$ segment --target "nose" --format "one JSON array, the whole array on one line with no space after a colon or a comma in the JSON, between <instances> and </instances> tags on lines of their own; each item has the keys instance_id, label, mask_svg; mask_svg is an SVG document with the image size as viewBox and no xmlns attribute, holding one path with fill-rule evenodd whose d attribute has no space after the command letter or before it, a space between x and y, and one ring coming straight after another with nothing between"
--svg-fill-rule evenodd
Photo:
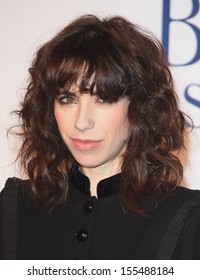
<instances>
[{"instance_id":1,"label":"nose","mask_svg":"<svg viewBox=\"0 0 200 280\"><path fill-rule=\"evenodd\" d=\"M91 105L90 102L85 103L79 104L77 111L75 122L75 128L79 130L79 131L83 131L91 129L94 127L94 123L93 110Z\"/></svg>"}]
</instances>

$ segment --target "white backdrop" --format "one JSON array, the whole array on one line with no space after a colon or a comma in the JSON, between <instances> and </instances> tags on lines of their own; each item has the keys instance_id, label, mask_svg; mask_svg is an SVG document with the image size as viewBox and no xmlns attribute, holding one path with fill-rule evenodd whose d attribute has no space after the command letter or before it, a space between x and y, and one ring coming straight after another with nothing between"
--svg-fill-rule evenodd
<instances>
[{"instance_id":1,"label":"white backdrop","mask_svg":"<svg viewBox=\"0 0 200 280\"><path fill-rule=\"evenodd\" d=\"M193 131L187 136L187 150L182 156L185 172L184 184L190 188L196 189L200 187L200 81L200 0L84 0L19 0L15 1L9 0L0 0L0 189L2 189L7 177L22 176L17 165L12 163L16 157L17 149L17 140L12 138L8 139L6 133L7 129L12 125L17 124L17 119L9 114L11 111L18 108L19 103L24 93L23 89L26 85L27 71L29 67L36 49L39 45L51 37L71 20L83 14L93 13L100 16L117 15L125 16L126 18L149 29L165 44L171 69L173 73L178 94L180 98L180 104L182 109L193 118L195 127Z\"/></svg>"}]
</instances>

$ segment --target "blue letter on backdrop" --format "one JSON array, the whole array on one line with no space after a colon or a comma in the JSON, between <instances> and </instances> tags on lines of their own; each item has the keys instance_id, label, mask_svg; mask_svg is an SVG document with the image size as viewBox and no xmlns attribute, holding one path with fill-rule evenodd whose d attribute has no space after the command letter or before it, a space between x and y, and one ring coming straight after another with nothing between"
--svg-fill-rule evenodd
<instances>
[{"instance_id":1,"label":"blue letter on backdrop","mask_svg":"<svg viewBox=\"0 0 200 280\"><path fill-rule=\"evenodd\" d=\"M199 0L191 0L192 4L192 10L190 14L185 18L181 19L172 19L170 16L170 8L171 0L163 0L163 16L162 37L162 41L165 51L166 57L168 61L171 66L183 66L192 64L196 62L200 59L200 30L197 26L190 22L188 20L194 17L198 12L200 7L199 2ZM170 23L174 21L177 21L182 23L183 24L187 24L192 30L195 33L196 37L197 44L197 48L196 52L191 60L186 63L180 64L174 64L171 62L169 62L169 41L170 27Z\"/></svg>"},{"instance_id":2,"label":"blue letter on backdrop","mask_svg":"<svg viewBox=\"0 0 200 280\"><path fill-rule=\"evenodd\" d=\"M184 93L186 99L189 103L193 105L199 109L200 109L200 101L196 99L191 96L190 97L189 90L190 88L195 87L200 88L200 85L198 84L191 84L187 86ZM200 122L195 124L194 125L195 128L200 128Z\"/></svg>"}]
</instances>

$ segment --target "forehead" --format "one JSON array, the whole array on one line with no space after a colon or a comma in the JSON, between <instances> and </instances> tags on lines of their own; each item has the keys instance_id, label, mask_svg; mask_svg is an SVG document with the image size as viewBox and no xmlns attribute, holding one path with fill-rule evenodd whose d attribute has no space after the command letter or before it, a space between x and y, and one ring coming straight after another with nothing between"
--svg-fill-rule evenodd
<instances>
[{"instance_id":1,"label":"forehead","mask_svg":"<svg viewBox=\"0 0 200 280\"><path fill-rule=\"evenodd\" d=\"M122 75L118 68L114 70L108 61L105 63L102 61L91 62L86 60L79 60L74 58L70 58L69 63L64 63L66 71L63 71L59 77L59 82L58 94L62 94L69 91L73 93L79 92L80 93L88 93L97 95L106 101L111 103L116 102L121 98L127 95L127 83L124 82L121 75Z\"/></svg>"},{"instance_id":2,"label":"forehead","mask_svg":"<svg viewBox=\"0 0 200 280\"><path fill-rule=\"evenodd\" d=\"M81 72L78 77L76 81L75 81L70 85L69 90L73 92L91 92L89 93L93 92L96 88L95 83L95 73L94 73L90 76L88 76L86 72L81 71Z\"/></svg>"}]
</instances>

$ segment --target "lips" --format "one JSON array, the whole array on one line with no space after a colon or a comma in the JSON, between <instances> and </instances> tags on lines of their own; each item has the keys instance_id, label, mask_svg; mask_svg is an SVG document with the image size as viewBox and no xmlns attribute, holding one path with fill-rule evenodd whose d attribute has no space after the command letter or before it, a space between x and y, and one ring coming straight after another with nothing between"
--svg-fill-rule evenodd
<instances>
[{"instance_id":1,"label":"lips","mask_svg":"<svg viewBox=\"0 0 200 280\"><path fill-rule=\"evenodd\" d=\"M87 139L83 139L73 138L75 139L71 139L74 146L79 150L84 151L88 151L96 149L101 145L102 141L103 140L95 140Z\"/></svg>"}]
</instances>

